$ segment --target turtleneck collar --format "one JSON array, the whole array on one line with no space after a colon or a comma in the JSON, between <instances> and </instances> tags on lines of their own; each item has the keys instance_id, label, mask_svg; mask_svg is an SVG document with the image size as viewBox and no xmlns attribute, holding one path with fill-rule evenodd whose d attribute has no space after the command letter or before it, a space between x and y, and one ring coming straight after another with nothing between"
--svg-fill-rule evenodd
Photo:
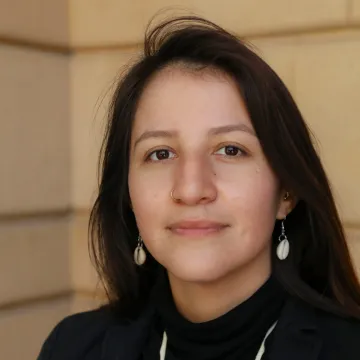
<instances>
[{"instance_id":1,"label":"turtleneck collar","mask_svg":"<svg viewBox=\"0 0 360 360\"><path fill-rule=\"evenodd\" d=\"M161 275L154 290L153 299L156 308L157 320L151 336L152 346L145 353L145 359L153 359L158 358L158 351L163 331L166 330L168 338L167 353L166 359L226 360L231 359L254 360L257 352L267 331L279 317L285 298L285 293L276 279L272 276L248 299L225 314L213 320L201 323L193 323L184 318L178 311L174 303L167 275ZM157 357L148 355L156 351Z\"/></svg>"}]
</instances>

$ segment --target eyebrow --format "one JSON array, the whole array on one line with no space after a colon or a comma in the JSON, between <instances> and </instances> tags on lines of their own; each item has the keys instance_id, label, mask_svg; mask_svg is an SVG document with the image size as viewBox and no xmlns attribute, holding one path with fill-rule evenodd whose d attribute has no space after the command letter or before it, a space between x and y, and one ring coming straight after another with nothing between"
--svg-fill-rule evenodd
<instances>
[{"instance_id":1,"label":"eyebrow","mask_svg":"<svg viewBox=\"0 0 360 360\"><path fill-rule=\"evenodd\" d=\"M134 148L136 147L138 143L147 139L152 138L171 138L175 136L177 131L154 130L152 131L146 131L140 135L137 139L134 144Z\"/></svg>"},{"instance_id":2,"label":"eyebrow","mask_svg":"<svg viewBox=\"0 0 360 360\"><path fill-rule=\"evenodd\" d=\"M208 133L211 135L218 135L236 131L240 131L245 132L257 138L255 131L251 128L245 124L231 124L223 126L211 128ZM152 138L171 138L176 136L177 132L173 130L153 130L149 131L144 131L136 140L134 144L134 149L138 144L138 143L147 139Z\"/></svg>"},{"instance_id":3,"label":"eyebrow","mask_svg":"<svg viewBox=\"0 0 360 360\"><path fill-rule=\"evenodd\" d=\"M245 132L253 136L257 137L255 131L251 128L245 124L232 124L228 125L212 128L209 130L209 134L213 135L217 135L227 133L236 131L240 131Z\"/></svg>"}]
</instances>

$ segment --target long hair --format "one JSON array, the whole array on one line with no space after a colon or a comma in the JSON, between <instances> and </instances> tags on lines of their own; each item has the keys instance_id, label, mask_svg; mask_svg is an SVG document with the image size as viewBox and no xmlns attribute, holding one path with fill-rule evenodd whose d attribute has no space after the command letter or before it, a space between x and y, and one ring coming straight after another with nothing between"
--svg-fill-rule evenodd
<instances>
[{"instance_id":1,"label":"long hair","mask_svg":"<svg viewBox=\"0 0 360 360\"><path fill-rule=\"evenodd\" d=\"M287 218L287 234L291 247L290 256L284 261L279 261L272 253L273 269L275 275L289 294L303 300L315 307L342 316L360 317L360 287L350 257L343 230L326 174L311 139L310 133L297 106L287 88L277 75L245 42L213 23L197 17L179 17L163 22L146 32L142 57L127 71L119 82L112 99L99 165L100 176L98 196L91 212L89 226L91 255L107 292L110 304L116 310L136 315L145 303L153 283L158 264L150 254L145 265L140 268L134 264L133 254L137 241L138 231L130 200L128 187L129 149L133 122L139 100L145 87L151 78L163 68L180 62L203 69L210 68L219 70L229 75L237 84L266 157L280 183L298 199L297 205ZM275 248L280 231L278 221L275 226L272 240Z\"/></svg>"}]
</instances>

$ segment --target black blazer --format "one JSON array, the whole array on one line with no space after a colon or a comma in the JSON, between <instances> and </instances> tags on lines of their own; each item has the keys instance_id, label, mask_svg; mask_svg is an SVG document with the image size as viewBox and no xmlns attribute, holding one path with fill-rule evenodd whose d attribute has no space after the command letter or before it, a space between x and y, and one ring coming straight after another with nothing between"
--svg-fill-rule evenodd
<instances>
[{"instance_id":1,"label":"black blazer","mask_svg":"<svg viewBox=\"0 0 360 360\"><path fill-rule=\"evenodd\" d=\"M45 342L37 360L138 360L145 343L153 312L150 307L136 321L128 322L117 320L105 307L97 310L78 314L68 317L58 324ZM291 299L285 305L272 336L271 345L267 350L265 342L265 353L262 359L271 360L360 360L360 322L356 320L346 319L315 309L297 300Z\"/></svg>"}]
</instances>

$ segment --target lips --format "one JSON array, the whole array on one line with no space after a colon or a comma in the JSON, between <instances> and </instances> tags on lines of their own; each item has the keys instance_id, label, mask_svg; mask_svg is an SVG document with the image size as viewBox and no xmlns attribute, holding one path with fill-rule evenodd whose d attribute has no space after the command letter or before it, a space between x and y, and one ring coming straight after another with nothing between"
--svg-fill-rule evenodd
<instances>
[{"instance_id":1,"label":"lips","mask_svg":"<svg viewBox=\"0 0 360 360\"><path fill-rule=\"evenodd\" d=\"M226 224L213 221L203 220L187 220L183 221L177 222L169 226L169 230L178 235L187 236L203 236L217 233L230 226Z\"/></svg>"}]
</instances>

